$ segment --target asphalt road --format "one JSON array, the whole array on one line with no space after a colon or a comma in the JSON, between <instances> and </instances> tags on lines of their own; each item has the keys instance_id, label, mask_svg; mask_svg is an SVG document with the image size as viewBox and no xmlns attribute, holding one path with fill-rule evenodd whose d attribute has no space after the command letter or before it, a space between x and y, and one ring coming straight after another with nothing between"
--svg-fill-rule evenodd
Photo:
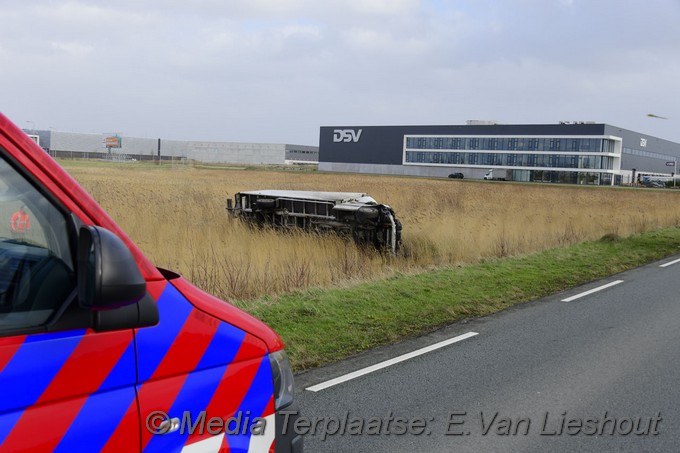
<instances>
[{"instance_id":1,"label":"asphalt road","mask_svg":"<svg viewBox=\"0 0 680 453\"><path fill-rule=\"evenodd\" d=\"M663 267L671 258L476 320L456 324L424 337L373 351L343 362L296 376L297 399L303 418L296 430L305 433L305 452L367 452L620 451L680 451L680 263ZM468 332L478 335L318 391L306 389L369 366ZM563 300L617 280L622 282L569 301Z\"/></svg>"}]
</instances>

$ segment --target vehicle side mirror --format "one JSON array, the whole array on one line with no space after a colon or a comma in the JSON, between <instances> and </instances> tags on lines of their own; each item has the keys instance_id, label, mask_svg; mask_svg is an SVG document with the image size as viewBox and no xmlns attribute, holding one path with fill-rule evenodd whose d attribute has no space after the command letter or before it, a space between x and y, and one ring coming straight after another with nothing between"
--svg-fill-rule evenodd
<instances>
[{"instance_id":1,"label":"vehicle side mirror","mask_svg":"<svg viewBox=\"0 0 680 453\"><path fill-rule=\"evenodd\" d=\"M98 310L107 310L134 304L142 299L146 293L146 283L132 254L123 241L113 233L101 227L95 226L82 226L79 231L77 257L78 261L77 277L78 283L78 296L79 304L83 309Z\"/></svg>"}]
</instances>

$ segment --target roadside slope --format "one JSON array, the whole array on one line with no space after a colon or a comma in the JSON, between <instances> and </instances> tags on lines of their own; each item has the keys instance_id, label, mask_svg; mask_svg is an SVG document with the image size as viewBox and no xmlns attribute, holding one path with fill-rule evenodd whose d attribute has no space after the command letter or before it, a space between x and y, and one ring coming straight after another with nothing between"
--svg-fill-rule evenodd
<instances>
[{"instance_id":1,"label":"roadside slope","mask_svg":"<svg viewBox=\"0 0 680 453\"><path fill-rule=\"evenodd\" d=\"M283 338L295 370L299 371L333 362L365 350L431 331L439 327L467 318L483 316L505 308L645 264L680 252L680 228L667 228L626 238L606 237L599 240L525 256L491 260L481 264L439 270L413 276L398 276L382 281L357 285L346 289L316 289L288 294L274 299L264 298L253 301L236 303L274 328Z\"/></svg>"}]
</instances>

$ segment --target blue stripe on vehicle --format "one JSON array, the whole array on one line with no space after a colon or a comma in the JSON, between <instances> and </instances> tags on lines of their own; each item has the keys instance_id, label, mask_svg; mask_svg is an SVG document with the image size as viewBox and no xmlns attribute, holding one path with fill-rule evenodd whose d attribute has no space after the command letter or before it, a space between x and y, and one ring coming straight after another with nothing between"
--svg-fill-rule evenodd
<instances>
[{"instance_id":1,"label":"blue stripe on vehicle","mask_svg":"<svg viewBox=\"0 0 680 453\"><path fill-rule=\"evenodd\" d=\"M168 412L171 417L178 417L181 421L186 410L190 413L192 422L197 420L201 411L206 409L225 374L227 366L233 362L245 336L245 332L227 323L221 323L215 333L195 370L189 374L172 406ZM188 430L181 434L170 436L154 436L147 445L144 451L168 451L173 448L182 447L190 434ZM211 416L225 416L225 414L214 414Z\"/></svg>"},{"instance_id":2,"label":"blue stripe on vehicle","mask_svg":"<svg viewBox=\"0 0 680 453\"><path fill-rule=\"evenodd\" d=\"M250 431L254 418L261 417L273 394L274 389L272 371L268 355L264 355L258 370L249 389L237 411L245 415L247 410L250 414L250 418L246 434L231 435L226 436L231 451L248 451L250 440Z\"/></svg>"},{"instance_id":3,"label":"blue stripe on vehicle","mask_svg":"<svg viewBox=\"0 0 680 453\"><path fill-rule=\"evenodd\" d=\"M201 359L197 365L196 370L204 369L231 363L233 362L241 346L246 334L243 330L223 322L219 326Z\"/></svg>"},{"instance_id":4,"label":"blue stripe on vehicle","mask_svg":"<svg viewBox=\"0 0 680 453\"><path fill-rule=\"evenodd\" d=\"M181 422L186 414L190 414L190 422L195 424L199 417L200 413L206 409L213 395L226 372L227 364L219 367L193 372L189 374L181 390L167 414L172 418L177 417ZM146 446L144 452L158 452L177 451L181 450L190 434L190 426L187 422L184 428L170 435L162 436L153 436ZM225 416L222 414L206 414L205 427L209 416ZM200 432L200 426L196 426L196 432ZM150 385L163 385L157 382Z\"/></svg>"},{"instance_id":5,"label":"blue stripe on vehicle","mask_svg":"<svg viewBox=\"0 0 680 453\"><path fill-rule=\"evenodd\" d=\"M141 329L136 332L136 337L138 356L138 382L144 382L149 380L175 341L193 307L172 285L167 285L157 302L160 317L160 321L158 325Z\"/></svg>"},{"instance_id":6,"label":"blue stripe on vehicle","mask_svg":"<svg viewBox=\"0 0 680 453\"><path fill-rule=\"evenodd\" d=\"M97 392L108 390L114 388L125 386L133 386L136 382L136 370L137 362L136 358L135 341L131 340L128 346L100 386Z\"/></svg>"},{"instance_id":7,"label":"blue stripe on vehicle","mask_svg":"<svg viewBox=\"0 0 680 453\"><path fill-rule=\"evenodd\" d=\"M41 334L28 337L5 367L0 375L0 389L11 389L11 391L4 391L3 396L0 400L0 412L15 410L21 410L34 404L40 397L69 358L83 337L85 330L63 332L58 335L52 334Z\"/></svg>"},{"instance_id":8,"label":"blue stripe on vehicle","mask_svg":"<svg viewBox=\"0 0 680 453\"><path fill-rule=\"evenodd\" d=\"M55 450L64 452L77 451L79 446L86 445L93 451L100 451L104 446L126 414L127 410L135 401L136 362L134 341L131 341L119 360L99 388L96 393L90 395Z\"/></svg>"},{"instance_id":9,"label":"blue stripe on vehicle","mask_svg":"<svg viewBox=\"0 0 680 453\"><path fill-rule=\"evenodd\" d=\"M134 386L120 388L106 392L93 394L88 397L84 406L54 451L60 452L91 451L101 451L124 417L128 409L135 401L135 393Z\"/></svg>"},{"instance_id":10,"label":"blue stripe on vehicle","mask_svg":"<svg viewBox=\"0 0 680 453\"><path fill-rule=\"evenodd\" d=\"M55 340L63 338L68 338L76 336L82 336L86 333L86 329L79 329L81 330L76 330L56 332L50 333L38 334L27 336L24 342L25 343L39 342L51 340Z\"/></svg>"},{"instance_id":11,"label":"blue stripe on vehicle","mask_svg":"<svg viewBox=\"0 0 680 453\"><path fill-rule=\"evenodd\" d=\"M23 413L23 410L2 414L0 414L0 450L2 445L2 444L16 424Z\"/></svg>"}]
</instances>

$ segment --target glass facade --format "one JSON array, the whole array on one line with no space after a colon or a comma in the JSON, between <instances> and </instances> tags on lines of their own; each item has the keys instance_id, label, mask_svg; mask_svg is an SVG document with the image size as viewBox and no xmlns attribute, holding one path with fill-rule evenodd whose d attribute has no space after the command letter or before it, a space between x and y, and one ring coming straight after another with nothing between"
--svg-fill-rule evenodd
<instances>
[{"instance_id":1,"label":"glass facade","mask_svg":"<svg viewBox=\"0 0 680 453\"><path fill-rule=\"evenodd\" d=\"M462 136L405 136L404 164L485 167L497 167L512 170L512 180L559 183L598 185L606 185L620 183L620 176L613 176L613 170L618 170L619 155L616 148L617 141L609 138L571 137L494 136L488 137Z\"/></svg>"},{"instance_id":2,"label":"glass facade","mask_svg":"<svg viewBox=\"0 0 680 453\"><path fill-rule=\"evenodd\" d=\"M612 185L612 173L584 172L550 171L538 170L527 171L527 178L519 179L513 174L513 180L520 181L578 184L585 185ZM614 175L614 185L621 185L621 175ZM513 173L517 173L519 171L513 171Z\"/></svg>"},{"instance_id":3,"label":"glass facade","mask_svg":"<svg viewBox=\"0 0 680 453\"><path fill-rule=\"evenodd\" d=\"M517 167L569 168L582 169L598 169L609 170L613 169L614 157L591 155L567 154L529 154L477 152L418 151L407 151L405 163L441 164L448 165L471 165Z\"/></svg>"},{"instance_id":4,"label":"glass facade","mask_svg":"<svg viewBox=\"0 0 680 453\"><path fill-rule=\"evenodd\" d=\"M518 137L423 137L406 136L406 149L438 150L485 150L489 151L498 150L512 151L567 152L591 152L614 153L614 140L595 138L552 138Z\"/></svg>"}]
</instances>

